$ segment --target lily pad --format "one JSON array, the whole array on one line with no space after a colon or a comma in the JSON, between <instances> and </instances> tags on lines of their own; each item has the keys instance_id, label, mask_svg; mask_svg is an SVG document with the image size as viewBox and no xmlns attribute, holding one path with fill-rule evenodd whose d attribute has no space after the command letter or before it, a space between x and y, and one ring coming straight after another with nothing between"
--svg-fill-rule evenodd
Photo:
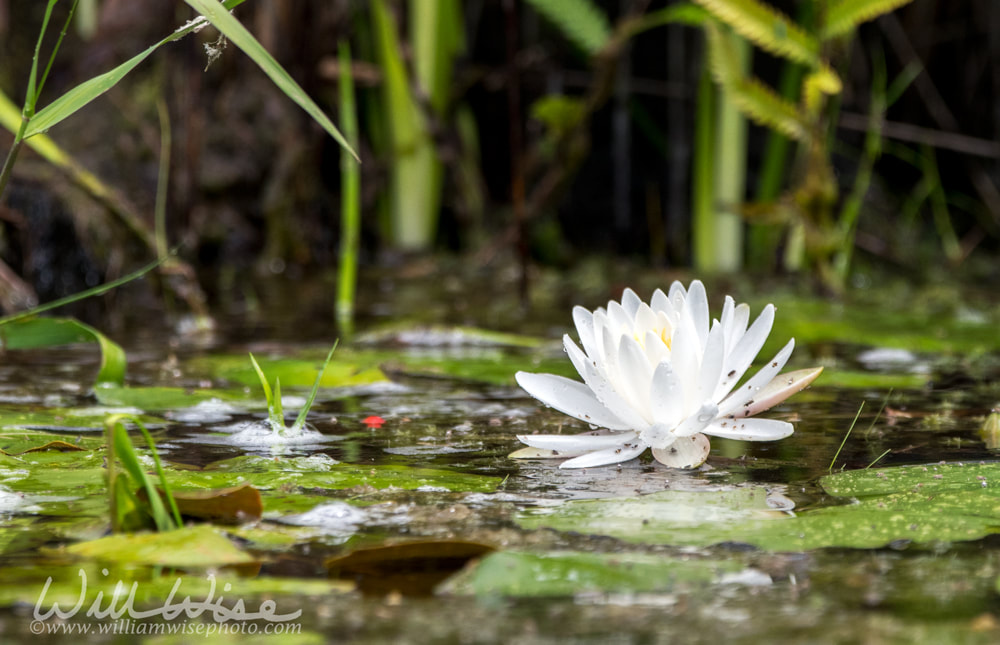
<instances>
[{"instance_id":1,"label":"lily pad","mask_svg":"<svg viewBox=\"0 0 1000 645\"><path fill-rule=\"evenodd\" d=\"M274 489L289 486L326 489L345 489L361 486L379 489L395 488L409 490L418 490L422 488L467 492L491 492L498 486L501 480L495 477L428 468L420 468L389 464L375 464L369 465L341 463L321 455L309 457L271 458L256 456L242 456L212 464L205 472L238 474L259 486Z\"/></svg>"},{"instance_id":2,"label":"lily pad","mask_svg":"<svg viewBox=\"0 0 1000 645\"><path fill-rule=\"evenodd\" d=\"M125 585L126 593L134 586L134 609L141 610L162 607L164 599L171 598L178 604L188 597L195 602L217 603L222 596L222 607L233 608L237 600L244 601L247 611L257 611L259 604L249 602L262 596L305 594L319 596L350 592L354 585L336 580L271 577L240 577L222 571L210 574L166 575L149 568L123 567L93 562L76 562L66 566L5 567L0 570L0 606L10 606L16 603L28 606L38 603L43 615L57 605L64 612L71 610L83 598L81 616L97 601L101 610L109 606L119 581ZM275 614L291 614L300 608L294 601L277 599L275 603ZM120 600L115 607L121 608L124 603ZM211 604L206 613L211 617Z\"/></svg>"},{"instance_id":3,"label":"lily pad","mask_svg":"<svg viewBox=\"0 0 1000 645\"><path fill-rule=\"evenodd\" d=\"M74 544L63 548L60 552L79 557L123 564L192 568L247 564L256 561L254 557L236 547L232 541L210 526L193 526L160 533L128 534L113 535L96 540Z\"/></svg>"},{"instance_id":4,"label":"lily pad","mask_svg":"<svg viewBox=\"0 0 1000 645\"><path fill-rule=\"evenodd\" d=\"M269 379L279 379L283 388L299 387L306 388L311 387L316 379L317 370L322 366L323 358L320 354L315 360L301 357L279 358L256 356L256 360ZM375 363L351 360L345 357L346 352L338 352L324 370L320 383L321 387L345 387L382 382L387 379ZM192 370L206 373L214 377L256 388L260 387L259 379L247 355L230 354L198 358L187 364Z\"/></svg>"},{"instance_id":5,"label":"lily pad","mask_svg":"<svg viewBox=\"0 0 1000 645\"><path fill-rule=\"evenodd\" d=\"M534 553L510 551L502 551L490 555L446 583L445 591L456 594L495 595L526 597L553 596L571 596L593 592L630 593L643 592L670 592L687 585L739 580L738 574L746 569L739 561L703 558L690 556L657 555L638 553L616 553L612 554L569 552ZM760 573L753 579L770 581L766 574Z\"/></svg>"},{"instance_id":6,"label":"lily pad","mask_svg":"<svg viewBox=\"0 0 1000 645\"><path fill-rule=\"evenodd\" d=\"M972 465L944 464L892 468L841 473L823 478L822 485L833 496L844 498L845 504L803 511L796 515L771 509L764 488L740 488L701 492L669 491L636 497L572 501L555 508L525 511L518 520L521 526L606 535L632 542L702 546L725 542L747 543L772 551L795 551L829 547L873 548L892 544L952 542L977 539L1000 531L1000 486L991 486L991 482L1000 483L1000 463Z\"/></svg>"}]
</instances>

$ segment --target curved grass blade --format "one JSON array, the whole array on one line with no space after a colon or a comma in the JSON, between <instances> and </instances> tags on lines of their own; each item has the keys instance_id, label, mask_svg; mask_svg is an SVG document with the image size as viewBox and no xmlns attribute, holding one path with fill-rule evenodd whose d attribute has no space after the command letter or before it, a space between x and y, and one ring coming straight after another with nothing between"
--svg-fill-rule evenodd
<instances>
[{"instance_id":1,"label":"curved grass blade","mask_svg":"<svg viewBox=\"0 0 1000 645\"><path fill-rule=\"evenodd\" d=\"M358 156L345 138L318 106L241 23L229 13L229 9L217 0L185 0L185 2L197 11L256 63L275 84L284 93L301 107L341 145L360 161Z\"/></svg>"},{"instance_id":2,"label":"curved grass blade","mask_svg":"<svg viewBox=\"0 0 1000 645\"><path fill-rule=\"evenodd\" d=\"M314 402L318 390L324 373L331 360L334 353L339 343L339 339L334 344L329 351L323 364L318 373L307 400L296 419L290 430L290 434L297 434L304 427L307 415Z\"/></svg>"},{"instance_id":3,"label":"curved grass blade","mask_svg":"<svg viewBox=\"0 0 1000 645\"><path fill-rule=\"evenodd\" d=\"M45 132L50 128L75 113L114 86L131 71L162 45L180 39L204 26L204 20L191 21L137 55L109 71L92 78L71 89L43 109L37 112L31 120L24 134L24 139ZM230 0L225 5L232 8L244 0ZM223 5L213 0L221 12L226 10Z\"/></svg>"},{"instance_id":4,"label":"curved grass blade","mask_svg":"<svg viewBox=\"0 0 1000 645\"><path fill-rule=\"evenodd\" d=\"M51 347L84 342L96 342L101 350L101 361L95 385L123 385L126 371L126 356L124 350L97 330L85 324L70 318L29 318L0 323L0 346L4 349L25 349Z\"/></svg>"}]
</instances>

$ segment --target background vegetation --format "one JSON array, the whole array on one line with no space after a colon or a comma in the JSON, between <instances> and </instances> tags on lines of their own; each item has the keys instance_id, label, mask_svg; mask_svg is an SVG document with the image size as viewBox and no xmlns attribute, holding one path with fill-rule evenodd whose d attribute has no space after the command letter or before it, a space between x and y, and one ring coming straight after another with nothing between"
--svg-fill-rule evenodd
<instances>
[{"instance_id":1,"label":"background vegetation","mask_svg":"<svg viewBox=\"0 0 1000 645\"><path fill-rule=\"evenodd\" d=\"M406 260L457 255L474 268L513 268L526 280L533 265L573 269L593 253L668 269L692 267L704 272L796 273L826 292L866 285L886 272L933 278L960 270L973 279L996 279L995 255L1000 234L1000 192L997 187L1000 74L1000 6L990 1L775 1L763 34L753 32L754 14L727 14L732 7L759 8L762 3L709 0L690 3L633 0L286 2L250 0L234 9L237 17L339 126L351 122L342 112L356 105L359 166L350 171L338 144L249 60L209 28L160 48L104 96L46 133L66 158L58 165L31 150L20 155L0 211L0 306L9 313L111 280L179 245L180 260L158 270L160 288L133 294L147 305L211 310L230 299L251 298L253 276L330 276L357 238L361 271ZM195 16L185 2L81 0L48 77L41 105L139 53ZM0 2L0 89L15 102L24 95L45 3ZM872 11L838 24L829 16L866 6ZM356 96L345 102L345 60L349 60ZM341 218L350 208L357 195L361 230ZM784 46L798 37L789 25L801 25L805 55ZM61 26L71 2L60 2L52 22ZM75 313L85 318L101 314L99 302Z\"/></svg>"}]
</instances>

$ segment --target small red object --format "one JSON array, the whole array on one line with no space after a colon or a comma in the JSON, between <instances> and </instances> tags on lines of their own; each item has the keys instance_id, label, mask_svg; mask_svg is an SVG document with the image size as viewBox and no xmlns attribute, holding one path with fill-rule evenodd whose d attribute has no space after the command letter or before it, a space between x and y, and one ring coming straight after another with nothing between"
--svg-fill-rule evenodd
<instances>
[{"instance_id":1,"label":"small red object","mask_svg":"<svg viewBox=\"0 0 1000 645\"><path fill-rule=\"evenodd\" d=\"M363 424L372 429L381 427L385 423L384 419L378 416L369 416L363 420Z\"/></svg>"}]
</instances>

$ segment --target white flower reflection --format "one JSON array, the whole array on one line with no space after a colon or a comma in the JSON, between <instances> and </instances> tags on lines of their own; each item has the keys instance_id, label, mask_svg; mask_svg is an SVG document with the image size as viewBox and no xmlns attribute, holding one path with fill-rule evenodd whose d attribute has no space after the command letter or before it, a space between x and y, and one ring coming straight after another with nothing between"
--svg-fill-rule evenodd
<instances>
[{"instance_id":1,"label":"white flower reflection","mask_svg":"<svg viewBox=\"0 0 1000 645\"><path fill-rule=\"evenodd\" d=\"M518 435L518 439L530 447L511 454L516 458L541 457L573 457L561 464L561 468L580 468L611 464L633 459L650 447L656 460L670 467L693 468L701 465L710 453L708 435L740 440L767 441L789 437L794 427L786 421L748 418L774 406L811 383L823 371L821 367L780 374L795 345L792 339L747 382L734 390L768 337L774 320L774 306L769 304L749 327L749 307L727 296L720 319L710 321L705 286L695 279L686 290L680 282L673 282L667 295L658 288L647 305L629 288L624 291L621 303L613 301L593 312L578 306L572 312L583 351L566 335L563 344L583 383L555 375L518 372L515 379L524 390L543 403L602 430L573 435Z\"/></svg>"}]
</instances>

